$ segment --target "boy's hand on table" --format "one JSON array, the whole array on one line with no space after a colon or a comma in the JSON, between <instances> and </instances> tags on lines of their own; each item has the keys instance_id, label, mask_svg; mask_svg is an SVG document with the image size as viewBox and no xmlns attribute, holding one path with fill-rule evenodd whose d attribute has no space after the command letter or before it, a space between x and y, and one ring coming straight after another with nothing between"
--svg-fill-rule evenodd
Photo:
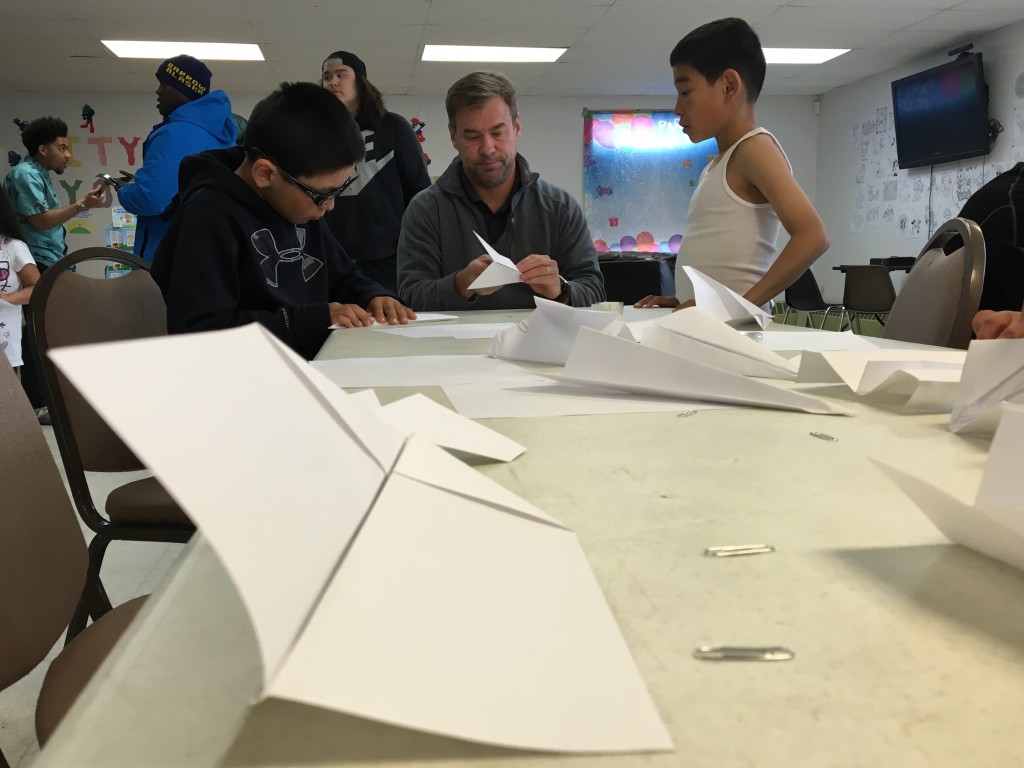
<instances>
[{"instance_id":1,"label":"boy's hand on table","mask_svg":"<svg viewBox=\"0 0 1024 768\"><path fill-rule=\"evenodd\" d=\"M331 325L340 325L346 328L371 326L374 322L373 317L356 304L343 304L335 302L330 302L329 306Z\"/></svg>"},{"instance_id":2,"label":"boy's hand on table","mask_svg":"<svg viewBox=\"0 0 1024 768\"><path fill-rule=\"evenodd\" d=\"M398 300L392 297L380 296L369 301L367 309L378 323L391 325L404 324L416 319L416 314Z\"/></svg>"}]
</instances>

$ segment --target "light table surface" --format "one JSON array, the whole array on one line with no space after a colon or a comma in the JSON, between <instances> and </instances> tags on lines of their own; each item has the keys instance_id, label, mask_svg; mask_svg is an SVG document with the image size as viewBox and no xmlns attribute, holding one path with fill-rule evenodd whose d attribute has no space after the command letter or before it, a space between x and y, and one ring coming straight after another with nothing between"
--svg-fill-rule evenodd
<instances>
[{"instance_id":1,"label":"light table surface","mask_svg":"<svg viewBox=\"0 0 1024 768\"><path fill-rule=\"evenodd\" d=\"M597 756L530 755L420 734L302 705L273 701L249 707L258 694L260 672L256 644L239 600L210 548L197 539L39 757L36 766L340 766L553 768L712 767L719 768L1009 766L1020 764L1019 725L1024 699L1024 574L946 542L924 517L869 461L874 458L924 477L966 501L974 499L989 444L947 432L948 416L908 416L864 405L834 386L817 391L853 404L861 413L851 419L755 409L711 409L683 419L667 413L490 420L483 422L527 446L528 452L511 464L482 465L478 469L574 528L677 747L673 754ZM480 341L404 338L361 329L334 333L321 357L480 352ZM796 651L795 660L775 663L697 662L690 654L701 644L785 645ZM728 559L702 557L708 545L772 543L774 554ZM378 391L385 402L409 393L398 388ZM811 438L812 430L832 434L838 443ZM439 387L426 392L444 401Z\"/></svg>"}]
</instances>

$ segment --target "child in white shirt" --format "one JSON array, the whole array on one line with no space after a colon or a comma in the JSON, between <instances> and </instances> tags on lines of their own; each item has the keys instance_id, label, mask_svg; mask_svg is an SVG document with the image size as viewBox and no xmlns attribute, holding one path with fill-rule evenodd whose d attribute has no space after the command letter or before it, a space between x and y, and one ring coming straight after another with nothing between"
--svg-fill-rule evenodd
<instances>
[{"instance_id":1,"label":"child in white shirt","mask_svg":"<svg viewBox=\"0 0 1024 768\"><path fill-rule=\"evenodd\" d=\"M23 365L22 350L22 339L23 305L27 304L40 274L29 249L24 241L18 217L6 192L0 187L0 345L11 365L16 369Z\"/></svg>"}]
</instances>

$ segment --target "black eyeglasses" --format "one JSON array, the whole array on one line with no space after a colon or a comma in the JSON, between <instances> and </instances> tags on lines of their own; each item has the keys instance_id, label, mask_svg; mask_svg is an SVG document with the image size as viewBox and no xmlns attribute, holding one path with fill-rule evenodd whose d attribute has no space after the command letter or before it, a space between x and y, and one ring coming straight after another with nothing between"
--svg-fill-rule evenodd
<instances>
[{"instance_id":1,"label":"black eyeglasses","mask_svg":"<svg viewBox=\"0 0 1024 768\"><path fill-rule=\"evenodd\" d=\"M273 164L278 172L289 182L299 189L318 207L322 207L343 193L358 178L358 174L353 174L338 188L325 192L318 191L300 181L284 170L278 163L257 147L252 147L252 151Z\"/></svg>"}]
</instances>

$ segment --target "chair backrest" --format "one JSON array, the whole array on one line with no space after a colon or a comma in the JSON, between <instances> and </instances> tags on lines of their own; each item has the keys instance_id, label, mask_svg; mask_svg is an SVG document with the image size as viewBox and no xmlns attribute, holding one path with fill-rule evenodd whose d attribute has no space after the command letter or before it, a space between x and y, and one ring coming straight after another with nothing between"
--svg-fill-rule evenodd
<instances>
[{"instance_id":1,"label":"chair backrest","mask_svg":"<svg viewBox=\"0 0 1024 768\"><path fill-rule=\"evenodd\" d=\"M10 366L0 365L0 462L4 475L0 495L0 691L23 676L43 660L68 624L84 588L88 563L87 551L81 528L73 510L62 480L30 404Z\"/></svg>"},{"instance_id":2,"label":"chair backrest","mask_svg":"<svg viewBox=\"0 0 1024 768\"><path fill-rule=\"evenodd\" d=\"M785 292L785 301L786 305L800 311L818 311L826 309L827 305L822 296L819 287L811 270L807 269Z\"/></svg>"},{"instance_id":3,"label":"chair backrest","mask_svg":"<svg viewBox=\"0 0 1024 768\"><path fill-rule=\"evenodd\" d=\"M895 290L888 270L885 266L869 265L851 265L846 268L845 277L843 305L849 310L854 312L883 314L891 311L896 298Z\"/></svg>"},{"instance_id":4,"label":"chair backrest","mask_svg":"<svg viewBox=\"0 0 1024 768\"><path fill-rule=\"evenodd\" d=\"M985 246L982 232L975 222L961 218L954 218L941 225L925 246L910 272L893 308L883 334L885 338L954 348L967 349L971 338L971 322L979 307L985 272Z\"/></svg>"},{"instance_id":5,"label":"chair backrest","mask_svg":"<svg viewBox=\"0 0 1024 768\"><path fill-rule=\"evenodd\" d=\"M108 248L86 248L64 257L44 272L36 286L30 302L32 322L43 377L47 387L54 429L73 490L75 482L70 475L80 471L122 471L142 469L141 463L47 358L50 348L166 335L166 311L161 292L149 274L149 264L131 254ZM97 279L67 269L93 260L114 261L133 267L127 275L111 279Z\"/></svg>"}]
</instances>

